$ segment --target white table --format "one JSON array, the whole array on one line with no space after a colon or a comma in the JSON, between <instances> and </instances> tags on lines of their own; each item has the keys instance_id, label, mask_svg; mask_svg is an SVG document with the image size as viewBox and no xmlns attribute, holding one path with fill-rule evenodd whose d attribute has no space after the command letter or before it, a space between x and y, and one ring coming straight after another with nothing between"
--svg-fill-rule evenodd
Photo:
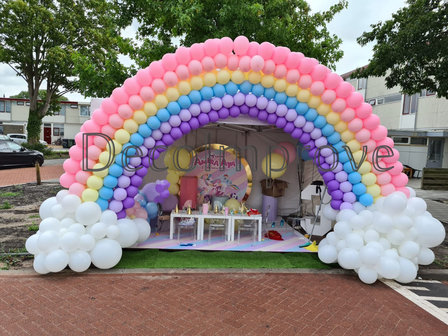
<instances>
[{"instance_id":1,"label":"white table","mask_svg":"<svg viewBox=\"0 0 448 336\"><path fill-rule=\"evenodd\" d=\"M257 233L258 241L261 241L262 237L262 215L260 214L258 215L250 215L252 216L246 215L232 215L231 218L231 238L232 242L234 240L235 224L235 220L254 220L258 222L258 226Z\"/></svg>"},{"instance_id":2,"label":"white table","mask_svg":"<svg viewBox=\"0 0 448 336\"><path fill-rule=\"evenodd\" d=\"M174 219L177 218L194 218L198 220L197 235L197 240L203 240L203 233L204 223L203 216L199 212L195 211L188 215L186 211L180 211L177 213L174 211L172 211L170 217L170 239L173 239L175 226L174 228Z\"/></svg>"}]
</instances>

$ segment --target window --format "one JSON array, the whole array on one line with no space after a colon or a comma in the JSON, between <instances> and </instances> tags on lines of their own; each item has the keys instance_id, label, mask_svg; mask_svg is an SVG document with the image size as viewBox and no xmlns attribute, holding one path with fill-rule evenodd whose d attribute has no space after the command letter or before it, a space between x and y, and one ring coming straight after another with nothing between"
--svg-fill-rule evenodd
<instances>
[{"instance_id":1,"label":"window","mask_svg":"<svg viewBox=\"0 0 448 336\"><path fill-rule=\"evenodd\" d=\"M384 104L384 98L377 98L376 100L376 104L379 105Z\"/></svg>"},{"instance_id":2,"label":"window","mask_svg":"<svg viewBox=\"0 0 448 336\"><path fill-rule=\"evenodd\" d=\"M73 109L78 109L78 104L76 103L72 104L70 104L70 108Z\"/></svg>"},{"instance_id":3,"label":"window","mask_svg":"<svg viewBox=\"0 0 448 336\"><path fill-rule=\"evenodd\" d=\"M359 79L358 80L357 89L359 90L366 89L367 85L367 78L361 78Z\"/></svg>"},{"instance_id":4,"label":"window","mask_svg":"<svg viewBox=\"0 0 448 336\"><path fill-rule=\"evenodd\" d=\"M15 151L20 151L22 147L22 146L19 145L13 142L7 142L8 147L9 145L10 150Z\"/></svg>"},{"instance_id":5,"label":"window","mask_svg":"<svg viewBox=\"0 0 448 336\"><path fill-rule=\"evenodd\" d=\"M53 128L53 135L55 136L59 136L60 131L59 128Z\"/></svg>"},{"instance_id":6,"label":"window","mask_svg":"<svg viewBox=\"0 0 448 336\"><path fill-rule=\"evenodd\" d=\"M425 89L421 91L421 96L432 96L436 94L436 92L428 89Z\"/></svg>"},{"instance_id":7,"label":"window","mask_svg":"<svg viewBox=\"0 0 448 336\"><path fill-rule=\"evenodd\" d=\"M0 142L0 152L9 152L10 150L7 142Z\"/></svg>"},{"instance_id":8,"label":"window","mask_svg":"<svg viewBox=\"0 0 448 336\"><path fill-rule=\"evenodd\" d=\"M395 144L409 144L409 137L393 137L393 140Z\"/></svg>"},{"instance_id":9,"label":"window","mask_svg":"<svg viewBox=\"0 0 448 336\"><path fill-rule=\"evenodd\" d=\"M64 125L62 124L53 124L53 136L64 136Z\"/></svg>"},{"instance_id":10,"label":"window","mask_svg":"<svg viewBox=\"0 0 448 336\"><path fill-rule=\"evenodd\" d=\"M385 96L384 99L384 103L389 103L399 101L401 101L401 96L402 98L401 94L392 94L394 95Z\"/></svg>"},{"instance_id":11,"label":"window","mask_svg":"<svg viewBox=\"0 0 448 336\"><path fill-rule=\"evenodd\" d=\"M17 105L20 106L24 106L24 101L17 101Z\"/></svg>"},{"instance_id":12,"label":"window","mask_svg":"<svg viewBox=\"0 0 448 336\"><path fill-rule=\"evenodd\" d=\"M26 103L26 106L30 106L30 102L28 100Z\"/></svg>"},{"instance_id":13,"label":"window","mask_svg":"<svg viewBox=\"0 0 448 336\"><path fill-rule=\"evenodd\" d=\"M418 98L419 94L415 94L411 96L407 95L404 95L403 108L402 113L403 115L414 114L417 112L418 106Z\"/></svg>"},{"instance_id":14,"label":"window","mask_svg":"<svg viewBox=\"0 0 448 336\"><path fill-rule=\"evenodd\" d=\"M376 105L376 99L370 99L368 103L372 106Z\"/></svg>"},{"instance_id":15,"label":"window","mask_svg":"<svg viewBox=\"0 0 448 336\"><path fill-rule=\"evenodd\" d=\"M11 101L3 100L1 101L0 102L0 113L11 113Z\"/></svg>"},{"instance_id":16,"label":"window","mask_svg":"<svg viewBox=\"0 0 448 336\"><path fill-rule=\"evenodd\" d=\"M418 145L427 145L427 138L423 137L412 137L410 141L411 144Z\"/></svg>"},{"instance_id":17,"label":"window","mask_svg":"<svg viewBox=\"0 0 448 336\"><path fill-rule=\"evenodd\" d=\"M80 110L80 115L83 116L90 116L90 106L88 105L81 105Z\"/></svg>"}]
</instances>

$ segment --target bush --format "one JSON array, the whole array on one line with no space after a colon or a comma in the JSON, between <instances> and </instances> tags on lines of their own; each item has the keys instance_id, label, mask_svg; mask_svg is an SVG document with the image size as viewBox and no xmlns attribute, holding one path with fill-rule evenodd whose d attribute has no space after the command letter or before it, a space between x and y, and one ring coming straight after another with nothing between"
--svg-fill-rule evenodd
<instances>
[{"instance_id":1,"label":"bush","mask_svg":"<svg viewBox=\"0 0 448 336\"><path fill-rule=\"evenodd\" d=\"M44 156L52 154L52 149L40 143L32 144L27 143L23 143L22 146L28 149L32 150L36 150L43 153L44 155Z\"/></svg>"}]
</instances>

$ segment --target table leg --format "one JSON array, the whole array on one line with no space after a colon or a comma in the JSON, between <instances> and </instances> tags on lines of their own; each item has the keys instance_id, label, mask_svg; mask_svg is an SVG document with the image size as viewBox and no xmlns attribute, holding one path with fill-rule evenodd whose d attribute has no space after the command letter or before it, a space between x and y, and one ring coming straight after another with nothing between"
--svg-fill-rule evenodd
<instances>
[{"instance_id":1,"label":"table leg","mask_svg":"<svg viewBox=\"0 0 448 336\"><path fill-rule=\"evenodd\" d=\"M172 216L170 216L170 239L173 239L174 227L174 217Z\"/></svg>"},{"instance_id":2,"label":"table leg","mask_svg":"<svg viewBox=\"0 0 448 336\"><path fill-rule=\"evenodd\" d=\"M234 218L231 218L231 223L230 228L231 232L230 233L231 241L234 241L235 226L235 222Z\"/></svg>"},{"instance_id":3,"label":"table leg","mask_svg":"<svg viewBox=\"0 0 448 336\"><path fill-rule=\"evenodd\" d=\"M261 241L262 227L262 219L260 219L262 218L258 219L258 241Z\"/></svg>"},{"instance_id":4,"label":"table leg","mask_svg":"<svg viewBox=\"0 0 448 336\"><path fill-rule=\"evenodd\" d=\"M199 218L198 216L198 227L197 240L199 241L205 239L203 238L204 230L204 219L201 215Z\"/></svg>"}]
</instances>

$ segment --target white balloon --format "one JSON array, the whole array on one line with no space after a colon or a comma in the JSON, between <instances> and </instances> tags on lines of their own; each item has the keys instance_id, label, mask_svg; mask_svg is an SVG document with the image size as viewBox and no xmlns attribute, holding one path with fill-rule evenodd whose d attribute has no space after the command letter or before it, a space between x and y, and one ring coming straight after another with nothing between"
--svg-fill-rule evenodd
<instances>
[{"instance_id":1,"label":"white balloon","mask_svg":"<svg viewBox=\"0 0 448 336\"><path fill-rule=\"evenodd\" d=\"M137 218L133 220L137 228L138 232L138 238L137 242L139 243L144 241L148 239L150 235L151 231L151 228L149 223L145 220L140 218Z\"/></svg>"},{"instance_id":2,"label":"white balloon","mask_svg":"<svg viewBox=\"0 0 448 336\"><path fill-rule=\"evenodd\" d=\"M389 258L385 256L381 257L376 269L379 275L387 279L393 279L397 277L400 273L400 265L397 259L391 258Z\"/></svg>"},{"instance_id":3,"label":"white balloon","mask_svg":"<svg viewBox=\"0 0 448 336\"><path fill-rule=\"evenodd\" d=\"M46 253L46 252L50 252L58 248L59 240L59 236L57 232L55 231L47 231L39 234L39 236L37 240L37 246L39 250Z\"/></svg>"},{"instance_id":4,"label":"white balloon","mask_svg":"<svg viewBox=\"0 0 448 336\"><path fill-rule=\"evenodd\" d=\"M85 225L83 225L79 223L75 223L71 225L70 225L68 229L69 231L74 232L80 235L81 235L85 234L86 230L84 226Z\"/></svg>"},{"instance_id":5,"label":"white balloon","mask_svg":"<svg viewBox=\"0 0 448 336\"><path fill-rule=\"evenodd\" d=\"M391 247L391 243L386 239L382 237L383 238L380 238L378 242L382 245L384 250L390 249Z\"/></svg>"},{"instance_id":6,"label":"white balloon","mask_svg":"<svg viewBox=\"0 0 448 336\"><path fill-rule=\"evenodd\" d=\"M346 269L353 269L361 267L361 263L358 251L352 248L346 247L348 248L343 248L338 254L338 262L340 266Z\"/></svg>"},{"instance_id":7,"label":"white balloon","mask_svg":"<svg viewBox=\"0 0 448 336\"><path fill-rule=\"evenodd\" d=\"M407 204L407 209L412 209L413 213L417 216L424 214L427 208L427 204L426 203L422 198L416 197L411 197L413 198L409 198Z\"/></svg>"},{"instance_id":8,"label":"white balloon","mask_svg":"<svg viewBox=\"0 0 448 336\"><path fill-rule=\"evenodd\" d=\"M381 212L383 210L384 200L385 202L385 197L379 197L381 198L377 199L373 206L377 211Z\"/></svg>"},{"instance_id":9,"label":"white balloon","mask_svg":"<svg viewBox=\"0 0 448 336\"><path fill-rule=\"evenodd\" d=\"M318 254L319 259L323 262L326 263L334 263L337 261L338 257L338 253L336 249L333 245L328 245L328 244L323 246L319 245Z\"/></svg>"},{"instance_id":10,"label":"white balloon","mask_svg":"<svg viewBox=\"0 0 448 336\"><path fill-rule=\"evenodd\" d=\"M95 239L89 234L84 234L80 236L79 241L79 249L84 251L88 251L92 250L95 246Z\"/></svg>"},{"instance_id":11,"label":"white balloon","mask_svg":"<svg viewBox=\"0 0 448 336\"><path fill-rule=\"evenodd\" d=\"M338 216L338 211L334 209L329 205L325 205L323 208L322 213L323 217L324 217L330 220L336 220L337 214Z\"/></svg>"},{"instance_id":12,"label":"white balloon","mask_svg":"<svg viewBox=\"0 0 448 336\"><path fill-rule=\"evenodd\" d=\"M59 230L60 226L60 224L59 220L53 217L48 217L41 221L41 222L39 226L39 230L42 232L51 231L55 231Z\"/></svg>"},{"instance_id":13,"label":"white balloon","mask_svg":"<svg viewBox=\"0 0 448 336\"><path fill-rule=\"evenodd\" d=\"M381 233L385 233L389 232L392 228L393 227L393 223L392 219L389 215L382 213L377 213L373 216L375 216L375 221L373 222L373 226L375 230Z\"/></svg>"},{"instance_id":14,"label":"white balloon","mask_svg":"<svg viewBox=\"0 0 448 336\"><path fill-rule=\"evenodd\" d=\"M327 245L332 245L327 241L329 240L325 238L323 239L319 242L318 247L319 249L324 246Z\"/></svg>"},{"instance_id":15,"label":"white balloon","mask_svg":"<svg viewBox=\"0 0 448 336\"><path fill-rule=\"evenodd\" d=\"M363 218L365 222L365 223L364 227L369 225L372 224L373 218L373 212L369 210L365 209L366 210L362 210L359 214L359 216Z\"/></svg>"},{"instance_id":16,"label":"white balloon","mask_svg":"<svg viewBox=\"0 0 448 336\"><path fill-rule=\"evenodd\" d=\"M358 234L354 233L349 233L345 238L347 247L357 250L361 249L364 245L364 242L362 237Z\"/></svg>"},{"instance_id":17,"label":"white balloon","mask_svg":"<svg viewBox=\"0 0 448 336\"><path fill-rule=\"evenodd\" d=\"M335 246L339 240L339 239L336 234L335 232L329 232L326 237L326 238L328 241L328 243Z\"/></svg>"},{"instance_id":18,"label":"white balloon","mask_svg":"<svg viewBox=\"0 0 448 336\"><path fill-rule=\"evenodd\" d=\"M412 227L405 231L404 230L405 236L405 240L416 241L418 236L418 234L417 230L413 227Z\"/></svg>"},{"instance_id":19,"label":"white balloon","mask_svg":"<svg viewBox=\"0 0 448 336\"><path fill-rule=\"evenodd\" d=\"M390 214L397 214L403 212L406 208L407 203L407 199L405 195L401 192L393 192L385 198L383 205L383 209L385 213L386 212Z\"/></svg>"},{"instance_id":20,"label":"white balloon","mask_svg":"<svg viewBox=\"0 0 448 336\"><path fill-rule=\"evenodd\" d=\"M120 234L117 240L120 243L121 247L129 247L133 245L137 242L139 235L137 228L135 224L132 220L125 218L126 219L122 219L118 220L118 224L117 224L120 231Z\"/></svg>"},{"instance_id":21,"label":"white balloon","mask_svg":"<svg viewBox=\"0 0 448 336\"><path fill-rule=\"evenodd\" d=\"M66 212L63 208L61 204L55 204L54 206L53 204L52 210L51 208L52 213L55 218L60 219L64 218Z\"/></svg>"},{"instance_id":22,"label":"white balloon","mask_svg":"<svg viewBox=\"0 0 448 336\"><path fill-rule=\"evenodd\" d=\"M404 231L409 229L413 224L413 220L409 216L401 215L399 216L393 218L395 219L393 219L395 227L399 229Z\"/></svg>"},{"instance_id":23,"label":"white balloon","mask_svg":"<svg viewBox=\"0 0 448 336\"><path fill-rule=\"evenodd\" d=\"M38 242L38 237L40 237L36 234L34 234L31 236L26 240L25 247L28 252L34 255L38 254L39 253Z\"/></svg>"},{"instance_id":24,"label":"white balloon","mask_svg":"<svg viewBox=\"0 0 448 336\"><path fill-rule=\"evenodd\" d=\"M68 264L71 269L76 272L83 272L87 270L90 266L91 262L91 259L90 254L85 251L76 251L72 253L71 253L69 258L69 262Z\"/></svg>"},{"instance_id":25,"label":"white balloon","mask_svg":"<svg viewBox=\"0 0 448 336\"><path fill-rule=\"evenodd\" d=\"M361 281L367 284L373 284L378 278L378 274L376 270L369 267L363 265L363 266L360 267L358 271L358 276Z\"/></svg>"},{"instance_id":26,"label":"white balloon","mask_svg":"<svg viewBox=\"0 0 448 336\"><path fill-rule=\"evenodd\" d=\"M355 202L353 205L353 210L358 214L362 211L366 209L365 205L364 207L360 202Z\"/></svg>"},{"instance_id":27,"label":"white balloon","mask_svg":"<svg viewBox=\"0 0 448 336\"><path fill-rule=\"evenodd\" d=\"M56 194L56 198L59 204L60 203L61 203L63 198L68 195L69 195L69 191L65 189L62 190L61 190Z\"/></svg>"},{"instance_id":28,"label":"white balloon","mask_svg":"<svg viewBox=\"0 0 448 336\"><path fill-rule=\"evenodd\" d=\"M79 244L79 234L75 232L71 231L67 231L60 239L59 244L62 249L67 252L71 252L76 250L78 248Z\"/></svg>"},{"instance_id":29,"label":"white balloon","mask_svg":"<svg viewBox=\"0 0 448 336\"><path fill-rule=\"evenodd\" d=\"M81 199L77 196L72 194L68 194L62 199L61 204L64 209L67 213L75 213L75 212L80 205L81 203Z\"/></svg>"},{"instance_id":30,"label":"white balloon","mask_svg":"<svg viewBox=\"0 0 448 336\"><path fill-rule=\"evenodd\" d=\"M421 248L419 253L418 256L418 264L423 265L428 265L435 261L435 257L434 252L428 248Z\"/></svg>"},{"instance_id":31,"label":"white balloon","mask_svg":"<svg viewBox=\"0 0 448 336\"><path fill-rule=\"evenodd\" d=\"M366 245L360 249L360 256L361 264L367 265L370 266L374 266L379 262L381 255L381 251L375 247Z\"/></svg>"},{"instance_id":32,"label":"white balloon","mask_svg":"<svg viewBox=\"0 0 448 336\"><path fill-rule=\"evenodd\" d=\"M48 254L45 259L45 267L51 272L59 272L63 270L68 264L69 260L69 258L68 254L64 251L60 249L56 249Z\"/></svg>"},{"instance_id":33,"label":"white balloon","mask_svg":"<svg viewBox=\"0 0 448 336\"><path fill-rule=\"evenodd\" d=\"M99 221L102 213L101 214L101 209L97 203L93 202L85 202L80 205L76 210L76 220L80 223L87 225L93 224Z\"/></svg>"},{"instance_id":34,"label":"white balloon","mask_svg":"<svg viewBox=\"0 0 448 336\"><path fill-rule=\"evenodd\" d=\"M67 230L70 226L71 225L75 223L74 219L67 217L65 218L63 218L60 222L60 227L65 228L67 228Z\"/></svg>"},{"instance_id":35,"label":"white balloon","mask_svg":"<svg viewBox=\"0 0 448 336\"><path fill-rule=\"evenodd\" d=\"M116 225L117 223L117 216L115 212L111 210L105 210L101 215L100 221L106 224L107 225Z\"/></svg>"},{"instance_id":36,"label":"white balloon","mask_svg":"<svg viewBox=\"0 0 448 336\"><path fill-rule=\"evenodd\" d=\"M95 223L91 228L90 232L93 237L98 240L103 238L106 236L107 226L106 224L102 222L97 222L99 223Z\"/></svg>"},{"instance_id":37,"label":"white balloon","mask_svg":"<svg viewBox=\"0 0 448 336\"><path fill-rule=\"evenodd\" d=\"M349 222L352 217L357 214L352 210L350 209L344 209L338 212L337 217L336 217L338 222L344 221L345 222Z\"/></svg>"},{"instance_id":38,"label":"white balloon","mask_svg":"<svg viewBox=\"0 0 448 336\"><path fill-rule=\"evenodd\" d=\"M361 229L367 225L367 224L363 217L359 215L356 215L352 217L349 222L350 225L353 230Z\"/></svg>"},{"instance_id":39,"label":"white balloon","mask_svg":"<svg viewBox=\"0 0 448 336\"><path fill-rule=\"evenodd\" d=\"M116 225L110 225L107 227L106 236L111 239L116 239L118 238L120 234L120 230L118 226Z\"/></svg>"},{"instance_id":40,"label":"white balloon","mask_svg":"<svg viewBox=\"0 0 448 336\"><path fill-rule=\"evenodd\" d=\"M340 251L345 248L347 247L346 242L343 238L342 240L339 240L336 244L336 248L339 252Z\"/></svg>"},{"instance_id":41,"label":"white balloon","mask_svg":"<svg viewBox=\"0 0 448 336\"><path fill-rule=\"evenodd\" d=\"M57 200L56 197L53 197L46 199L41 205L39 209L39 214L42 220L49 217L52 217L52 212L51 210L53 206L57 204Z\"/></svg>"},{"instance_id":42,"label":"white balloon","mask_svg":"<svg viewBox=\"0 0 448 336\"><path fill-rule=\"evenodd\" d=\"M41 274L48 274L50 271L46 268L45 263L46 258L46 254L42 253L38 253L34 258L33 265L34 270L38 273Z\"/></svg>"},{"instance_id":43,"label":"white balloon","mask_svg":"<svg viewBox=\"0 0 448 336\"><path fill-rule=\"evenodd\" d=\"M410 187L405 187L409 190L410 194L410 198L416 197L416 193L414 189Z\"/></svg>"},{"instance_id":44,"label":"white balloon","mask_svg":"<svg viewBox=\"0 0 448 336\"><path fill-rule=\"evenodd\" d=\"M365 231L364 235L364 239L366 243L368 243L374 241L378 241L380 237L379 233L376 231L372 229L369 229Z\"/></svg>"},{"instance_id":45,"label":"white balloon","mask_svg":"<svg viewBox=\"0 0 448 336\"><path fill-rule=\"evenodd\" d=\"M404 257L408 259L412 259L418 255L420 250L420 247L416 242L412 241L405 241L400 245L399 250L399 254L403 257Z\"/></svg>"},{"instance_id":46,"label":"white balloon","mask_svg":"<svg viewBox=\"0 0 448 336\"><path fill-rule=\"evenodd\" d=\"M387 249L383 252L383 256L389 258L394 259L398 259L399 257L398 251L394 248L390 248L392 249Z\"/></svg>"},{"instance_id":47,"label":"white balloon","mask_svg":"<svg viewBox=\"0 0 448 336\"><path fill-rule=\"evenodd\" d=\"M378 253L383 253L384 249L383 245L378 242L380 241L373 241L366 244L367 247L371 247L376 249L380 252Z\"/></svg>"},{"instance_id":48,"label":"white balloon","mask_svg":"<svg viewBox=\"0 0 448 336\"><path fill-rule=\"evenodd\" d=\"M392 229L391 231L387 233L387 238L391 244L396 245L400 245L405 239L405 234L400 230L396 229Z\"/></svg>"},{"instance_id":49,"label":"white balloon","mask_svg":"<svg viewBox=\"0 0 448 336\"><path fill-rule=\"evenodd\" d=\"M346 235L352 232L352 230L350 226L347 222L343 221L338 221L335 225L334 227L334 231L338 237L340 239L344 239ZM344 209L343 211L345 211Z\"/></svg>"},{"instance_id":50,"label":"white balloon","mask_svg":"<svg viewBox=\"0 0 448 336\"><path fill-rule=\"evenodd\" d=\"M122 249L120 245L117 241L110 239L106 238L106 239L99 240L96 244L94 248L90 253L91 258L92 262L97 268L104 269L108 269L113 267L120 261L122 254Z\"/></svg>"},{"instance_id":51,"label":"white balloon","mask_svg":"<svg viewBox=\"0 0 448 336\"><path fill-rule=\"evenodd\" d=\"M416 279L417 273L417 269L415 265L409 260L405 258L400 257L398 261L399 263L400 268L399 275L394 279L397 281L401 283L409 283Z\"/></svg>"},{"instance_id":52,"label":"white balloon","mask_svg":"<svg viewBox=\"0 0 448 336\"><path fill-rule=\"evenodd\" d=\"M420 216L415 219L415 223L414 227L418 233L417 240L420 245L424 247L434 247L440 244L444 241L446 233L444 227L441 222L434 218L430 218L426 216Z\"/></svg>"}]
</instances>

